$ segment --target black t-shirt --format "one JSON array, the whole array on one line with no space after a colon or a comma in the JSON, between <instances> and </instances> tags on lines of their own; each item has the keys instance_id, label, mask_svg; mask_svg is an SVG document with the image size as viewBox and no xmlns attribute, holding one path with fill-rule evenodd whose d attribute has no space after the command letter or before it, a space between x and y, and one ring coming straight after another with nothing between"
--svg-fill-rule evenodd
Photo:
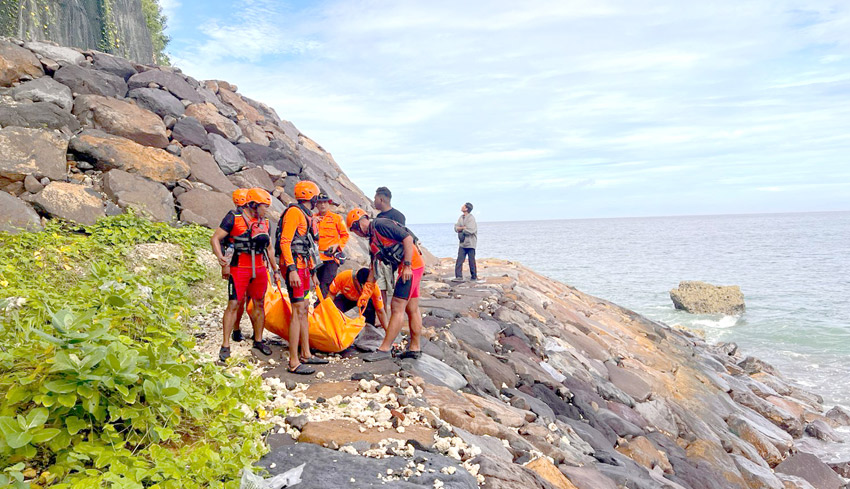
<instances>
[{"instance_id":1,"label":"black t-shirt","mask_svg":"<svg viewBox=\"0 0 850 489\"><path fill-rule=\"evenodd\" d=\"M383 218L392 220L402 225L406 225L406 219L403 213L392 207L390 210L382 212L377 214L376 218Z\"/></svg>"},{"instance_id":2,"label":"black t-shirt","mask_svg":"<svg viewBox=\"0 0 850 489\"><path fill-rule=\"evenodd\" d=\"M233 245L233 243L230 234L232 230L234 225L236 212L230 209L226 215L221 222L219 227L224 230L229 234L220 241L223 252L227 248Z\"/></svg>"},{"instance_id":3,"label":"black t-shirt","mask_svg":"<svg viewBox=\"0 0 850 489\"><path fill-rule=\"evenodd\" d=\"M383 237L394 240L400 243L407 237L411 235L406 228L392 220L384 218L376 218L373 222L373 229L379 233Z\"/></svg>"}]
</instances>

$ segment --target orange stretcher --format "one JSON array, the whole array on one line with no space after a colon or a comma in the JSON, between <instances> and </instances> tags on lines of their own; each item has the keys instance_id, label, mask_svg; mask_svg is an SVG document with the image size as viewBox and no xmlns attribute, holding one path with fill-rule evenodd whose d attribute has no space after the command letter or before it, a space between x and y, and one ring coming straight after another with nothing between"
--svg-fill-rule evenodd
<instances>
[{"instance_id":1,"label":"orange stretcher","mask_svg":"<svg viewBox=\"0 0 850 489\"><path fill-rule=\"evenodd\" d=\"M341 312L330 298L323 298L318 286L315 291L320 301L309 316L309 339L311 348L330 353L340 352L351 346L362 329L365 325L365 319L361 313L355 318L350 318ZM265 324L265 329L287 340L289 339L289 328L292 310L288 295L281 287L279 283L270 283L264 298Z\"/></svg>"}]
</instances>

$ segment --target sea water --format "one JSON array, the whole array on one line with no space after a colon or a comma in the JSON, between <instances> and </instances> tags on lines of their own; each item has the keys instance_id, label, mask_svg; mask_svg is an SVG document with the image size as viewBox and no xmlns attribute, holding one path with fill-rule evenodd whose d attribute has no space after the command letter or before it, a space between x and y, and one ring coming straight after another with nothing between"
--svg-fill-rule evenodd
<instances>
[{"instance_id":1,"label":"sea water","mask_svg":"<svg viewBox=\"0 0 850 489\"><path fill-rule=\"evenodd\" d=\"M819 213L670 217L508 222L479 222L477 257L491 257L515 260L543 274L667 324L702 330L709 341L735 341L745 354L754 355L775 365L786 377L823 396L827 405L840 404L850 408L850 229L850 212ZM668 292L684 280L698 280L720 285L739 285L745 295L746 311L741 317L717 315L693 315L674 309ZM430 224L410 226L435 255L456 257L458 241L452 224Z\"/></svg>"}]
</instances>

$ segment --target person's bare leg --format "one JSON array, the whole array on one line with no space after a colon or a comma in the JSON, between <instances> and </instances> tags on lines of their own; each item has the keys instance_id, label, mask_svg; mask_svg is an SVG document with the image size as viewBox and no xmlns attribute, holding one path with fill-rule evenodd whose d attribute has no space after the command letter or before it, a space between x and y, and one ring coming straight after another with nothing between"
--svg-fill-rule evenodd
<instances>
[{"instance_id":1,"label":"person's bare leg","mask_svg":"<svg viewBox=\"0 0 850 489\"><path fill-rule=\"evenodd\" d=\"M301 334L301 320L302 316L300 310L307 303L303 301L292 304L292 312L289 329L289 365L291 369L295 368L301 363L298 356L299 348L299 342Z\"/></svg>"},{"instance_id":2,"label":"person's bare leg","mask_svg":"<svg viewBox=\"0 0 850 489\"><path fill-rule=\"evenodd\" d=\"M253 329L253 337L254 341L262 341L264 329L264 302L263 298L258 300L252 300L253 306L250 313Z\"/></svg>"},{"instance_id":3,"label":"person's bare leg","mask_svg":"<svg viewBox=\"0 0 850 489\"><path fill-rule=\"evenodd\" d=\"M390 310L390 304L388 301L388 295L386 290L381 290L381 292L382 300L385 305L385 309Z\"/></svg>"},{"instance_id":4,"label":"person's bare leg","mask_svg":"<svg viewBox=\"0 0 850 489\"><path fill-rule=\"evenodd\" d=\"M236 313L236 318L234 322L234 328L240 328L242 318L244 314L246 306L247 300L247 294L243 299L243 300L238 303L238 307Z\"/></svg>"},{"instance_id":5,"label":"person's bare leg","mask_svg":"<svg viewBox=\"0 0 850 489\"><path fill-rule=\"evenodd\" d=\"M311 356L309 342L309 307L308 302L304 301L296 304L295 307L299 312L300 321L299 324L299 331L300 337L299 341L300 353L300 358L309 359Z\"/></svg>"},{"instance_id":6,"label":"person's bare leg","mask_svg":"<svg viewBox=\"0 0 850 489\"><path fill-rule=\"evenodd\" d=\"M406 300L394 297L392 300L392 305L389 326L384 339L378 350L387 352L391 350L393 341L398 335L401 330L404 319L406 305L407 301Z\"/></svg>"},{"instance_id":7,"label":"person's bare leg","mask_svg":"<svg viewBox=\"0 0 850 489\"><path fill-rule=\"evenodd\" d=\"M238 306L238 301L234 300L230 300L227 304L226 308L223 314L222 322L223 330L223 336L222 347L226 348L230 348L230 341L231 333L234 327L236 319Z\"/></svg>"},{"instance_id":8,"label":"person's bare leg","mask_svg":"<svg viewBox=\"0 0 850 489\"><path fill-rule=\"evenodd\" d=\"M410 333L410 337L409 350L414 351L421 351L421 342L420 342L422 327L422 317L418 306L419 298L412 298L407 302L406 311L409 323Z\"/></svg>"}]
</instances>

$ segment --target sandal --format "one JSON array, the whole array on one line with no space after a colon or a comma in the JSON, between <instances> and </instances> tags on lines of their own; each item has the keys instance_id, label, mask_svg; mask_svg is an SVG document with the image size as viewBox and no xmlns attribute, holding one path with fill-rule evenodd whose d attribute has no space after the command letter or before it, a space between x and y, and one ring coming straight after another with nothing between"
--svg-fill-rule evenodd
<instances>
[{"instance_id":1,"label":"sandal","mask_svg":"<svg viewBox=\"0 0 850 489\"><path fill-rule=\"evenodd\" d=\"M412 359L417 360L421 358L422 352L420 351L416 351L408 350L398 355L397 358L402 359Z\"/></svg>"},{"instance_id":2,"label":"sandal","mask_svg":"<svg viewBox=\"0 0 850 489\"><path fill-rule=\"evenodd\" d=\"M310 375L315 373L315 369L312 368L300 362L296 368L288 367L288 372L299 375Z\"/></svg>"},{"instance_id":3,"label":"sandal","mask_svg":"<svg viewBox=\"0 0 850 489\"><path fill-rule=\"evenodd\" d=\"M231 337L233 341L240 342L244 340L244 336L241 330L242 329L233 329Z\"/></svg>"},{"instance_id":4,"label":"sandal","mask_svg":"<svg viewBox=\"0 0 850 489\"><path fill-rule=\"evenodd\" d=\"M231 355L231 351L229 347L221 347L220 350L219 354L219 358L221 362L226 362L226 361Z\"/></svg>"},{"instance_id":5,"label":"sandal","mask_svg":"<svg viewBox=\"0 0 850 489\"><path fill-rule=\"evenodd\" d=\"M314 356L309 357L311 358L306 359L302 357L303 358L300 358L301 363L305 364L318 365L322 365L330 363L327 359L321 358Z\"/></svg>"},{"instance_id":6,"label":"sandal","mask_svg":"<svg viewBox=\"0 0 850 489\"><path fill-rule=\"evenodd\" d=\"M262 353L267 356L270 356L272 353L271 349L266 345L264 341L256 341L256 339L253 343L253 348L258 350Z\"/></svg>"}]
</instances>

